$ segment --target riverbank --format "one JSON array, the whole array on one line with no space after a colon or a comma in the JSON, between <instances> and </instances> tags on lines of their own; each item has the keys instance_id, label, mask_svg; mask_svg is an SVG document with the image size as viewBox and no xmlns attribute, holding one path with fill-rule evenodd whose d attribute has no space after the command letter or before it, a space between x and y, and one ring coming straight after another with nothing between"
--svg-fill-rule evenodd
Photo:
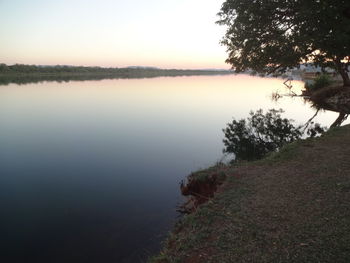
<instances>
[{"instance_id":1,"label":"riverbank","mask_svg":"<svg viewBox=\"0 0 350 263\"><path fill-rule=\"evenodd\" d=\"M15 64L17 65L8 66L4 64L0 64L0 85L5 85L11 83L22 84L31 83L35 83L43 81L56 81L87 80L116 79L141 78L167 77L188 76L215 75L220 75L233 74L233 71L227 70L198 70L176 69L164 69L145 67L114 68L92 67L64 66L45 66L25 65Z\"/></svg>"},{"instance_id":2,"label":"riverbank","mask_svg":"<svg viewBox=\"0 0 350 263\"><path fill-rule=\"evenodd\" d=\"M288 145L279 152L268 157L261 161L252 163L244 163L234 166L216 167L227 179L218 189L213 198L179 221L165 243L162 253L149 261L154 263L179 262L184 263L215 262L219 263L228 262L348 262L350 255L350 146L350 125L332 129L319 138L301 141ZM210 168L211 174L216 168Z\"/></svg>"}]
</instances>

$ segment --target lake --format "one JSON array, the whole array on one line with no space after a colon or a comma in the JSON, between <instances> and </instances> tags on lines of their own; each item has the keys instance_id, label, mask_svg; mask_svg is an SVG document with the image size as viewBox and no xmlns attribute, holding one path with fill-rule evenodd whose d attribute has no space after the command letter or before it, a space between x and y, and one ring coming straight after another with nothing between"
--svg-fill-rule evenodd
<instances>
[{"instance_id":1,"label":"lake","mask_svg":"<svg viewBox=\"0 0 350 263\"><path fill-rule=\"evenodd\" d=\"M223 140L222 128L234 118L246 118L250 110L277 108L284 108L286 116L304 124L315 112L299 98L283 98L278 103L271 101L271 93L278 89L283 91L283 80L273 78L262 78L243 75L228 75L223 76L164 77L158 78L60 82L46 82L35 84L0 86L0 205L1 213L0 224L1 262L58 262L141 262L159 249L160 244L178 217L176 208L182 201L179 191L179 182L193 171L210 166L222 158ZM329 125L337 118L337 113L321 112L316 120L324 125ZM297 91L303 86L302 82L296 80L293 84Z\"/></svg>"}]
</instances>

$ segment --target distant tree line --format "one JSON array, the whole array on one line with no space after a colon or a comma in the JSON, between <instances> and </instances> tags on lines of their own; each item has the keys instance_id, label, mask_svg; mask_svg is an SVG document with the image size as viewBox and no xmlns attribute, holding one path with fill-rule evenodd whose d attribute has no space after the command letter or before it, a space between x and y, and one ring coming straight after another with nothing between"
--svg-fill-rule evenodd
<instances>
[{"instance_id":1,"label":"distant tree line","mask_svg":"<svg viewBox=\"0 0 350 263\"><path fill-rule=\"evenodd\" d=\"M167 69L162 69L147 67L138 67L116 68L95 67L73 66L63 66L59 65L55 66L44 66L30 65L18 64L12 65L0 64L0 74L7 74L11 73L22 74L36 73L43 74L69 73L92 74L116 74L122 76L132 74L143 74L145 75L150 74L157 75L155 74L168 75L189 75L193 74L196 75L219 74L228 74L233 72L225 70L189 70Z\"/></svg>"},{"instance_id":2,"label":"distant tree line","mask_svg":"<svg viewBox=\"0 0 350 263\"><path fill-rule=\"evenodd\" d=\"M149 67L139 67L117 68L94 67L74 66L66 66L62 65L52 66L43 66L18 64L12 65L0 64L0 84L5 85L11 83L23 84L27 83L45 81L59 81L82 80L96 80L110 78L108 79L127 78L148 78L166 76L180 76L203 75L214 75L231 74L234 72L227 70L191 70L169 69L161 69Z\"/></svg>"}]
</instances>

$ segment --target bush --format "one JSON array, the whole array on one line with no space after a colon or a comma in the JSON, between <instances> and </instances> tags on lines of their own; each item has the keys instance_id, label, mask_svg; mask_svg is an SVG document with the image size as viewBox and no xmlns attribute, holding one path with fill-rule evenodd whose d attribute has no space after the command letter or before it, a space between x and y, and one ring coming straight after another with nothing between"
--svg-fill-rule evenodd
<instances>
[{"instance_id":1,"label":"bush","mask_svg":"<svg viewBox=\"0 0 350 263\"><path fill-rule=\"evenodd\" d=\"M326 74L322 74L318 76L317 76L312 84L307 84L305 87L306 90L314 92L313 91L319 90L328 86L332 83L332 81L330 77Z\"/></svg>"},{"instance_id":2,"label":"bush","mask_svg":"<svg viewBox=\"0 0 350 263\"><path fill-rule=\"evenodd\" d=\"M325 130L320 125L311 123L311 127L306 130L306 128L301 126L296 127L292 124L293 120L286 119L281 117L282 109L276 110L271 108L265 115L262 109L255 112L251 111L247 120L243 119L239 120L240 121L233 120L232 123L228 123L226 128L223 131L226 138L223 140L225 147L223 151L226 153L233 153L236 160L248 160L248 161L261 159L268 153L279 150L284 145L299 139L303 136L305 129L308 136L314 137L323 132Z\"/></svg>"}]
</instances>

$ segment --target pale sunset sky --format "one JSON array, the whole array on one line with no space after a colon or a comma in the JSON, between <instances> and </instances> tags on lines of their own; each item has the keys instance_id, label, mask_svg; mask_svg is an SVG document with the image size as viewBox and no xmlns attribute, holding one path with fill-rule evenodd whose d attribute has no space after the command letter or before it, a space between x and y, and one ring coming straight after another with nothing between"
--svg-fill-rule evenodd
<instances>
[{"instance_id":1,"label":"pale sunset sky","mask_svg":"<svg viewBox=\"0 0 350 263\"><path fill-rule=\"evenodd\" d=\"M0 63L13 64L17 63L30 64L53 65L59 64L74 65L116 67L135 66L152 66L164 68L231 68L224 62L226 58L225 48L219 44L226 29L214 23L218 19L216 15L224 0L72 0L0 0Z\"/></svg>"}]
</instances>

